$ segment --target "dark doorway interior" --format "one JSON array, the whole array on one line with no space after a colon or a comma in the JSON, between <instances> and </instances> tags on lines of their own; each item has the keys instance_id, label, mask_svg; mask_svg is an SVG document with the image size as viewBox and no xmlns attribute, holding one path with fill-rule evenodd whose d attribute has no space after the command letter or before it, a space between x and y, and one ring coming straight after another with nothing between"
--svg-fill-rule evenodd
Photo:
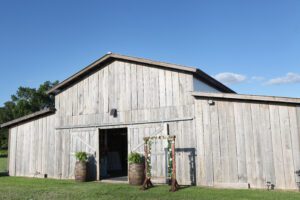
<instances>
[{"instance_id":1,"label":"dark doorway interior","mask_svg":"<svg viewBox=\"0 0 300 200\"><path fill-rule=\"evenodd\" d=\"M100 149L100 179L108 179L118 177L126 177L128 173L128 163L127 159L128 155L128 147L127 132L127 128L119 128L117 129L110 129L100 130L100 139L99 143Z\"/></svg>"}]
</instances>

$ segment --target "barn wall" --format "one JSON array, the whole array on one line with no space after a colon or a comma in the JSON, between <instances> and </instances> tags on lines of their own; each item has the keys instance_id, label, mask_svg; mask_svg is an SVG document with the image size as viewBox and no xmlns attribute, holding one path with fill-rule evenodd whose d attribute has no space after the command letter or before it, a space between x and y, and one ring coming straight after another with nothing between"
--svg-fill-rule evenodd
<instances>
[{"instance_id":1,"label":"barn wall","mask_svg":"<svg viewBox=\"0 0 300 200\"><path fill-rule=\"evenodd\" d=\"M169 131L169 135L176 135L176 157L177 173L177 177L179 184L186 185L196 184L196 142L194 132L194 120L189 120L185 121L172 122L168 123ZM166 183L165 179L166 175L167 165L167 151L166 153L167 144L165 140L154 140L152 146L152 170L151 170L154 183ZM136 147L140 144L144 144L143 137L153 136L157 134L156 131L161 129L162 124L150 124L144 125L130 126L128 130L128 148L130 153ZM142 153L144 153L144 147L143 145L135 151ZM160 135L167 134L164 132L159 132Z\"/></svg>"},{"instance_id":2,"label":"barn wall","mask_svg":"<svg viewBox=\"0 0 300 200\"><path fill-rule=\"evenodd\" d=\"M92 153L95 153L93 149L89 148L85 143L96 149L98 144L97 141L98 134L97 129L65 130L54 130L55 115L51 115L11 128L10 134L9 173L10 176L44 177L44 174L51 178L74 178L74 173L75 159L74 152L80 151L84 151ZM92 176L96 176L97 172L95 167L91 167L93 172Z\"/></svg>"},{"instance_id":3,"label":"barn wall","mask_svg":"<svg viewBox=\"0 0 300 200\"><path fill-rule=\"evenodd\" d=\"M107 66L90 75L74 85L60 93L56 97L56 106L58 118L58 127L95 124L112 124L127 123L143 121L161 120L188 117L193 116L193 98L190 94L193 89L193 75L188 73L168 70L118 61L114 61ZM111 117L109 111L114 108L118 109L118 118Z\"/></svg>"},{"instance_id":4,"label":"barn wall","mask_svg":"<svg viewBox=\"0 0 300 200\"><path fill-rule=\"evenodd\" d=\"M10 129L9 161L9 174L13 176L32 176L40 174L44 174L46 171L50 176L54 176L54 165L55 157L53 153L55 150L55 144L53 138L55 137L54 130L54 114L49 116L45 117L22 124L17 126Z\"/></svg>"},{"instance_id":5,"label":"barn wall","mask_svg":"<svg viewBox=\"0 0 300 200\"><path fill-rule=\"evenodd\" d=\"M82 151L88 152L90 155L94 155L90 166L91 176L91 180L96 180L99 174L97 167L99 152L99 128L106 129L124 127L124 126L113 126L94 128L54 129L55 119L55 114L37 119L10 129L10 135L11 140L10 147L9 172L10 176L43 177L45 173L49 178L68 179L74 179L74 169L76 160L74 154L75 152ZM177 173L178 182L183 185L196 184L196 140L185 138L195 138L194 131L194 121L191 119L183 121L168 122L168 134L176 136L176 151ZM141 124L125 126L128 128L128 152L135 151L144 153L143 138L147 136L162 135L167 133L163 131L156 132L162 129L164 123L154 123L152 124ZM152 167L153 182L158 183L166 183L167 157L166 149L167 145L166 141L157 140L153 142ZM141 144L139 148L136 147Z\"/></svg>"},{"instance_id":6,"label":"barn wall","mask_svg":"<svg viewBox=\"0 0 300 200\"><path fill-rule=\"evenodd\" d=\"M265 188L267 180L276 185L275 188L288 189L293 189L297 188L295 171L300 169L300 107L285 104L265 103L259 103L240 101L213 100L215 105L209 105L208 100L204 99L197 99L195 108L197 144L198 146L197 152L198 166L197 181L198 185L229 187L247 187L248 183L251 187L260 188Z\"/></svg>"}]
</instances>

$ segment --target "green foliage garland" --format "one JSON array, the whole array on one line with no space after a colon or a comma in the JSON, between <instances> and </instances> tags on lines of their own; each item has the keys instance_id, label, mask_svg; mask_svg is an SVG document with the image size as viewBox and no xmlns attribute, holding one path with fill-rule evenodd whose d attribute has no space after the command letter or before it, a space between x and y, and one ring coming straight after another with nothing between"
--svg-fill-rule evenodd
<instances>
[{"instance_id":1,"label":"green foliage garland","mask_svg":"<svg viewBox=\"0 0 300 200\"><path fill-rule=\"evenodd\" d=\"M168 140L168 157L167 155L168 161L168 177L172 177L173 170L173 166L172 151L172 141Z\"/></svg>"},{"instance_id":2,"label":"green foliage garland","mask_svg":"<svg viewBox=\"0 0 300 200\"><path fill-rule=\"evenodd\" d=\"M148 154L146 159L147 171L147 175L146 173L147 177L149 177L150 179L151 175L151 168L152 170L151 161L151 154L152 146L151 148L152 144L152 141L150 140L148 140L146 146L147 144L147 154Z\"/></svg>"}]
</instances>

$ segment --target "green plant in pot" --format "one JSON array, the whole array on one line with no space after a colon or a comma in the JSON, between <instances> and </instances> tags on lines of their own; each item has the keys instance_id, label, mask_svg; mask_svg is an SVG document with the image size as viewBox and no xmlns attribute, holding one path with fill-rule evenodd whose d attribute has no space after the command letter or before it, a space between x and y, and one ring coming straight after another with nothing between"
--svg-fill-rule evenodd
<instances>
[{"instance_id":1,"label":"green plant in pot","mask_svg":"<svg viewBox=\"0 0 300 200\"><path fill-rule=\"evenodd\" d=\"M145 174L144 169L145 171L144 163L144 159L143 155L140 154L135 152L131 152L129 155L128 159L129 165L128 175L129 177L129 184L134 185L142 185L145 177Z\"/></svg>"},{"instance_id":2,"label":"green plant in pot","mask_svg":"<svg viewBox=\"0 0 300 200\"><path fill-rule=\"evenodd\" d=\"M76 151L75 156L77 160L75 166L75 180L81 182L85 182L87 178L87 164L88 156L86 152L77 152Z\"/></svg>"}]
</instances>

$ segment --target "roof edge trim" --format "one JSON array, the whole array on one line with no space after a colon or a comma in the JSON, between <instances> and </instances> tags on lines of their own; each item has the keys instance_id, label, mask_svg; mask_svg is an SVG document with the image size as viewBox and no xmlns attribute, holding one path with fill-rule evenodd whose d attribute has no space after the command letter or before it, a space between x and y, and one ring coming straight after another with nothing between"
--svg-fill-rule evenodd
<instances>
[{"instance_id":1,"label":"roof edge trim","mask_svg":"<svg viewBox=\"0 0 300 200\"><path fill-rule=\"evenodd\" d=\"M250 101L255 101L268 102L283 103L296 104L300 104L300 98L281 97L273 96L269 96L253 95L237 94L219 93L215 93L197 92L192 92L192 95L196 97L214 98L221 99L232 99Z\"/></svg>"},{"instance_id":2,"label":"roof edge trim","mask_svg":"<svg viewBox=\"0 0 300 200\"><path fill-rule=\"evenodd\" d=\"M48 114L52 114L55 113L56 109L54 108L46 108L46 109L38 111L34 113L21 117L5 123L1 124L0 127L1 128L11 127L12 126L23 122L28 121L32 119L40 117Z\"/></svg>"}]
</instances>

